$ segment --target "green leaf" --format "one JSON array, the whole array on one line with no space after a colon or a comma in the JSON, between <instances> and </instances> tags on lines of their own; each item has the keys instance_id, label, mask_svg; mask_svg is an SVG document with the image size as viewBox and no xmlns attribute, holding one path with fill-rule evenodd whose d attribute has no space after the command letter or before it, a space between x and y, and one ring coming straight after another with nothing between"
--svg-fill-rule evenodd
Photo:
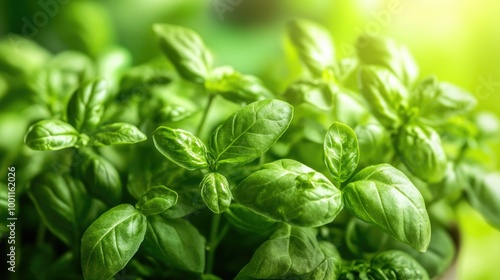
<instances>
[{"instance_id":1,"label":"green leaf","mask_svg":"<svg viewBox=\"0 0 500 280\"><path fill-rule=\"evenodd\" d=\"M236 201L258 213L278 221L286 222L292 225L308 227L323 225L333 221L343 207L341 192L322 174L296 161L288 159L284 159L263 165L259 171L255 172L242 181L233 192Z\"/></svg>"},{"instance_id":2,"label":"green leaf","mask_svg":"<svg viewBox=\"0 0 500 280\"><path fill-rule=\"evenodd\" d=\"M67 106L67 121L72 125L80 132L86 132L95 129L101 121L104 114L105 105L109 97L106 80L100 79L95 79L82 84L73 94Z\"/></svg>"},{"instance_id":3,"label":"green leaf","mask_svg":"<svg viewBox=\"0 0 500 280\"><path fill-rule=\"evenodd\" d=\"M139 200L136 205L136 208L142 212L146 216L158 214L170 208L177 203L178 196L176 192L170 189L163 186L157 186L149 189Z\"/></svg>"},{"instance_id":4,"label":"green leaf","mask_svg":"<svg viewBox=\"0 0 500 280\"><path fill-rule=\"evenodd\" d=\"M225 216L232 225L243 230L254 233L261 234L265 235L275 230L280 224L268 218L253 211L246 207L239 204L233 203L227 210L225 213Z\"/></svg>"},{"instance_id":5,"label":"green leaf","mask_svg":"<svg viewBox=\"0 0 500 280\"><path fill-rule=\"evenodd\" d=\"M163 218L160 214L148 217L146 236L142 246L144 251L169 267L173 267L188 271L199 273L203 272L205 265L205 239L192 224L183 219L169 219Z\"/></svg>"},{"instance_id":6,"label":"green leaf","mask_svg":"<svg viewBox=\"0 0 500 280\"><path fill-rule=\"evenodd\" d=\"M406 116L409 105L408 98L408 93L406 89L394 74L383 68L376 66L363 66L360 71L360 89L372 112L382 125L389 128L397 128L404 122L403 117Z\"/></svg>"},{"instance_id":7,"label":"green leaf","mask_svg":"<svg viewBox=\"0 0 500 280\"><path fill-rule=\"evenodd\" d=\"M85 152L81 154L83 158L78 170L78 175L84 183L87 190L92 196L101 200L111 206L116 205L120 200L122 193L122 185L119 173L113 165L103 157L91 152Z\"/></svg>"},{"instance_id":8,"label":"green leaf","mask_svg":"<svg viewBox=\"0 0 500 280\"><path fill-rule=\"evenodd\" d=\"M376 163L380 163L380 160L387 157L388 155L392 155L393 150L390 135L387 130L383 129L385 128L379 124L375 123L369 123L355 126L355 132L358 140L358 144L360 149L360 160L365 163L370 162Z\"/></svg>"},{"instance_id":9,"label":"green leaf","mask_svg":"<svg viewBox=\"0 0 500 280\"><path fill-rule=\"evenodd\" d=\"M67 174L59 175L53 173L47 172L33 179L28 193L30 198L35 206L39 215L44 223L50 231L67 245L73 246L81 241L79 239L85 229L98 215L102 205L88 195L82 183Z\"/></svg>"},{"instance_id":10,"label":"green leaf","mask_svg":"<svg viewBox=\"0 0 500 280\"><path fill-rule=\"evenodd\" d=\"M320 249L316 239L314 230L310 228L300 228L283 225L270 238L259 247L248 264L242 269L235 279L283 279L287 277L307 275L320 265L325 257Z\"/></svg>"},{"instance_id":11,"label":"green leaf","mask_svg":"<svg viewBox=\"0 0 500 280\"><path fill-rule=\"evenodd\" d=\"M408 245L395 241L391 248L403 251L416 260L427 272L430 278L433 278L441 275L449 269L456 255L455 245L449 233L443 228L433 224L431 240L428 250L424 253L421 253L416 251Z\"/></svg>"},{"instance_id":12,"label":"green leaf","mask_svg":"<svg viewBox=\"0 0 500 280\"><path fill-rule=\"evenodd\" d=\"M407 86L411 86L418 77L418 66L411 55L407 48L398 44L393 40L386 38L363 35L358 40L356 44L359 59L364 64L381 66L389 70Z\"/></svg>"},{"instance_id":13,"label":"green leaf","mask_svg":"<svg viewBox=\"0 0 500 280\"><path fill-rule=\"evenodd\" d=\"M315 76L320 77L322 76L324 70L333 65L335 61L335 51L331 37L328 30L316 23L305 20L292 20L287 26L288 35L298 52L300 58L306 66Z\"/></svg>"},{"instance_id":14,"label":"green leaf","mask_svg":"<svg viewBox=\"0 0 500 280\"><path fill-rule=\"evenodd\" d=\"M452 117L469 113L477 104L476 98L471 94L463 89L449 83L443 82L438 82L435 77L430 77L423 81L411 95L411 102L413 106L418 107L419 111L419 115L425 120L433 124L442 124Z\"/></svg>"},{"instance_id":15,"label":"green leaf","mask_svg":"<svg viewBox=\"0 0 500 280\"><path fill-rule=\"evenodd\" d=\"M118 144L131 144L141 142L146 140L148 138L137 127L131 124L125 123L113 123L106 125L102 126L92 132L91 137L92 145L97 146L104 146Z\"/></svg>"},{"instance_id":16,"label":"green leaf","mask_svg":"<svg viewBox=\"0 0 500 280\"><path fill-rule=\"evenodd\" d=\"M214 70L209 81L204 84L208 92L220 95L224 98L232 102L240 104L246 104L272 97L272 93L266 88L258 78L250 75L244 75L234 70L233 68L227 66L225 67L219 67Z\"/></svg>"},{"instance_id":17,"label":"green leaf","mask_svg":"<svg viewBox=\"0 0 500 280\"><path fill-rule=\"evenodd\" d=\"M356 169L359 161L359 149L356 135L352 129L348 126L339 122L335 122L330 127L325 137L324 144L324 161L338 188L340 188L341 183L349 179Z\"/></svg>"},{"instance_id":18,"label":"green leaf","mask_svg":"<svg viewBox=\"0 0 500 280\"><path fill-rule=\"evenodd\" d=\"M221 125L213 132L210 144L217 165L242 165L250 162L259 157L264 153L278 140L288 127L293 117L293 107L287 103L282 101L269 99L255 102L244 107L233 114Z\"/></svg>"},{"instance_id":19,"label":"green leaf","mask_svg":"<svg viewBox=\"0 0 500 280\"><path fill-rule=\"evenodd\" d=\"M333 106L333 96L334 94L330 85L321 81L313 81L305 80L303 81L298 81L291 84L286 90L284 94L285 100L294 106L302 104L308 104L322 110L331 110Z\"/></svg>"},{"instance_id":20,"label":"green leaf","mask_svg":"<svg viewBox=\"0 0 500 280\"><path fill-rule=\"evenodd\" d=\"M465 192L470 205L475 209L481 213L488 223L497 228L500 229L500 173L497 172L493 173L487 173L478 169L479 168L463 166L460 170L465 174L466 184Z\"/></svg>"},{"instance_id":21,"label":"green leaf","mask_svg":"<svg viewBox=\"0 0 500 280\"><path fill-rule=\"evenodd\" d=\"M432 128L426 125L408 124L402 127L397 136L396 149L402 161L411 173L424 181L434 183L442 180L447 168L447 160L445 152L443 148L439 134Z\"/></svg>"},{"instance_id":22,"label":"green leaf","mask_svg":"<svg viewBox=\"0 0 500 280\"><path fill-rule=\"evenodd\" d=\"M417 261L407 254L401 251L391 250L380 253L373 258L370 263L370 270L377 270L383 274L383 278L378 275L380 274L374 274L373 277L376 280L388 279L389 280L407 279L420 280L428 280L429 277L426 271Z\"/></svg>"},{"instance_id":23,"label":"green leaf","mask_svg":"<svg viewBox=\"0 0 500 280\"><path fill-rule=\"evenodd\" d=\"M206 174L200 184L201 191L201 195L203 200L209 209L214 213L219 214L225 211L230 206L231 202L231 193L229 188L229 184L226 178L220 173L215 172Z\"/></svg>"},{"instance_id":24,"label":"green leaf","mask_svg":"<svg viewBox=\"0 0 500 280\"><path fill-rule=\"evenodd\" d=\"M131 205L127 204L121 204L107 211L91 224L82 237L81 255L83 275L85 279L109 279L125 267L125 266L135 254L139 248L145 236L147 225L146 217L143 215Z\"/></svg>"},{"instance_id":25,"label":"green leaf","mask_svg":"<svg viewBox=\"0 0 500 280\"><path fill-rule=\"evenodd\" d=\"M78 142L79 138L79 133L74 127L64 121L56 120L42 120L30 126L25 136L24 141L29 148L36 150L58 150L75 146Z\"/></svg>"},{"instance_id":26,"label":"green leaf","mask_svg":"<svg viewBox=\"0 0 500 280\"><path fill-rule=\"evenodd\" d=\"M338 279L341 273L342 269L341 258L337 250L334 245L328 242L324 241L320 241L318 244L326 259L316 268L312 272L305 280L333 280Z\"/></svg>"},{"instance_id":27,"label":"green leaf","mask_svg":"<svg viewBox=\"0 0 500 280\"><path fill-rule=\"evenodd\" d=\"M181 129L175 129L167 127L159 127L154 131L153 136L154 145L161 154L178 165L189 170L194 170L208 167L207 158L207 149L204 143L198 138L189 132Z\"/></svg>"},{"instance_id":28,"label":"green leaf","mask_svg":"<svg viewBox=\"0 0 500 280\"><path fill-rule=\"evenodd\" d=\"M365 168L354 176L351 181L343 190L343 195L346 208L355 216L368 223L373 224L385 232L391 235L399 241L409 244L418 251L425 252L429 244L431 235L431 228L429 218L425 206L424 200L418 190L408 178L402 172L388 164L380 164Z\"/></svg>"},{"instance_id":29,"label":"green leaf","mask_svg":"<svg viewBox=\"0 0 500 280\"><path fill-rule=\"evenodd\" d=\"M209 77L212 66L212 56L205 46L203 41L197 33L190 29L178 26L166 24L154 24L153 29L159 39L160 47L163 52L175 67L180 75L186 80L197 83L204 83Z\"/></svg>"}]
</instances>

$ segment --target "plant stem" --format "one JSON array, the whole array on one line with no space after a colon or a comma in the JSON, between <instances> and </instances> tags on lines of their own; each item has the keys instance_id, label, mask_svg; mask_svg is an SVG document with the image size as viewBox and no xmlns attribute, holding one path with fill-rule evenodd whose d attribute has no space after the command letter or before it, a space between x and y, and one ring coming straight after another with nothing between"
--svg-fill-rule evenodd
<instances>
[{"instance_id":1,"label":"plant stem","mask_svg":"<svg viewBox=\"0 0 500 280\"><path fill-rule=\"evenodd\" d=\"M208 251L206 269L206 273L208 274L212 272L213 265L215 256L215 251L218 244L219 239L217 235L220 222L220 219L221 215L219 214L214 214L212 220L210 233L207 251Z\"/></svg>"},{"instance_id":2,"label":"plant stem","mask_svg":"<svg viewBox=\"0 0 500 280\"><path fill-rule=\"evenodd\" d=\"M203 113L202 119L201 120L196 131L196 134L199 138L202 131L208 115L211 105L213 102L215 95L213 94L209 94L208 99L208 101Z\"/></svg>"}]
</instances>

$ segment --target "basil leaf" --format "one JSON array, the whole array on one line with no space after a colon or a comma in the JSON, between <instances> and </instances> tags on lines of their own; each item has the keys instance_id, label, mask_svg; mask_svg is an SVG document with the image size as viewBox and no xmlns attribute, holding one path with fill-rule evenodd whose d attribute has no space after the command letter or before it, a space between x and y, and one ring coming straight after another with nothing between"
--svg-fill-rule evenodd
<instances>
[{"instance_id":1,"label":"basil leaf","mask_svg":"<svg viewBox=\"0 0 500 280\"><path fill-rule=\"evenodd\" d=\"M259 157L269 149L280 137L287 129L293 117L293 107L285 102L277 100L261 100L248 105L239 110L232 115L221 125L213 132L210 144L217 165L242 165L252 161Z\"/></svg>"},{"instance_id":2,"label":"basil leaf","mask_svg":"<svg viewBox=\"0 0 500 280\"><path fill-rule=\"evenodd\" d=\"M429 219L422 196L410 180L402 172L388 164L380 164L365 168L354 176L351 181L343 190L344 201L347 208L353 215L368 223L373 224L385 232L391 235L399 241L409 244L418 251L425 252L429 244L431 235L431 228Z\"/></svg>"},{"instance_id":3,"label":"basil leaf","mask_svg":"<svg viewBox=\"0 0 500 280\"><path fill-rule=\"evenodd\" d=\"M379 275L375 274L373 275L375 280L382 279L386 280L387 279L391 280L404 279L424 280L428 280L429 277L425 269L415 260L410 256L402 251L390 250L378 254L371 260L370 265L370 270L377 270L383 273L383 277L376 277Z\"/></svg>"},{"instance_id":4,"label":"basil leaf","mask_svg":"<svg viewBox=\"0 0 500 280\"><path fill-rule=\"evenodd\" d=\"M240 104L246 104L272 97L272 93L266 88L258 78L250 75L244 75L234 70L233 68L227 66L225 67L219 67L214 70L209 81L205 85L208 92L220 95L224 98L232 102Z\"/></svg>"},{"instance_id":5,"label":"basil leaf","mask_svg":"<svg viewBox=\"0 0 500 280\"><path fill-rule=\"evenodd\" d=\"M333 65L335 60L335 51L330 34L325 28L313 22L305 20L292 20L287 26L288 35L298 52L300 59L313 74L318 77L322 76L324 70Z\"/></svg>"},{"instance_id":6,"label":"basil leaf","mask_svg":"<svg viewBox=\"0 0 500 280\"><path fill-rule=\"evenodd\" d=\"M259 247L248 264L239 272L235 279L284 279L284 277L297 276L301 276L307 274L320 265L324 258L324 256L319 247L316 239L314 230L310 228L300 228L283 225L270 238Z\"/></svg>"},{"instance_id":7,"label":"basil leaf","mask_svg":"<svg viewBox=\"0 0 500 280\"><path fill-rule=\"evenodd\" d=\"M83 160L78 170L79 174L78 174L84 183L87 190L92 196L101 200L109 205L116 205L120 200L122 193L122 185L119 173L113 165L101 156L91 152L82 153Z\"/></svg>"},{"instance_id":8,"label":"basil leaf","mask_svg":"<svg viewBox=\"0 0 500 280\"><path fill-rule=\"evenodd\" d=\"M362 124L355 127L355 131L358 141L360 152L360 158L362 162L369 163L380 163L380 160L392 155L393 153L392 145L389 133L384 127L379 124L375 123L370 123L366 124Z\"/></svg>"},{"instance_id":9,"label":"basil leaf","mask_svg":"<svg viewBox=\"0 0 500 280\"><path fill-rule=\"evenodd\" d=\"M321 110L328 110L332 109L333 105L333 94L331 86L323 82L317 81L313 81L306 80L302 81L298 81L291 84L286 90L284 94L285 100L294 106L302 104L308 104L312 106L316 107Z\"/></svg>"},{"instance_id":10,"label":"basil leaf","mask_svg":"<svg viewBox=\"0 0 500 280\"><path fill-rule=\"evenodd\" d=\"M343 207L341 192L322 174L296 161L288 159L284 159L263 165L259 171L255 172L242 181L232 193L237 202L264 216L293 225L299 226L310 227L323 225L333 221Z\"/></svg>"},{"instance_id":11,"label":"basil leaf","mask_svg":"<svg viewBox=\"0 0 500 280\"><path fill-rule=\"evenodd\" d=\"M226 178L220 173L215 172L206 174L200 184L201 191L201 195L203 200L209 209L213 212L217 214L224 212L228 208L231 203L231 193L229 188L229 184Z\"/></svg>"},{"instance_id":12,"label":"basil leaf","mask_svg":"<svg viewBox=\"0 0 500 280\"><path fill-rule=\"evenodd\" d=\"M78 142L79 138L79 133L74 127L64 121L56 120L42 120L30 126L25 136L24 141L31 149L38 150L58 150L75 146Z\"/></svg>"},{"instance_id":13,"label":"basil leaf","mask_svg":"<svg viewBox=\"0 0 500 280\"><path fill-rule=\"evenodd\" d=\"M360 86L361 92L366 100L373 114L380 122L383 126L390 128L398 128L403 122L402 118L406 113L409 107L408 100L408 93L406 89L401 83L396 76L386 69L376 66L363 66L360 71Z\"/></svg>"},{"instance_id":14,"label":"basil leaf","mask_svg":"<svg viewBox=\"0 0 500 280\"><path fill-rule=\"evenodd\" d=\"M445 273L452 263L456 254L454 242L448 232L443 228L433 224L431 240L428 250L424 253L421 253L416 251L408 245L395 241L393 245L388 247L403 251L416 260L427 272L430 278L436 277Z\"/></svg>"},{"instance_id":15,"label":"basil leaf","mask_svg":"<svg viewBox=\"0 0 500 280\"><path fill-rule=\"evenodd\" d=\"M337 250L334 245L328 242L324 241L319 241L318 244L326 259L315 269L312 272L308 277L302 279L309 280L329 280L338 279L341 273L342 269L341 262L341 258Z\"/></svg>"},{"instance_id":16,"label":"basil leaf","mask_svg":"<svg viewBox=\"0 0 500 280\"><path fill-rule=\"evenodd\" d=\"M360 59L363 64L374 65L380 66L388 69L406 85L411 86L418 77L419 68L407 48L398 44L394 41L387 38L363 35L358 40L356 44L359 59Z\"/></svg>"},{"instance_id":17,"label":"basil leaf","mask_svg":"<svg viewBox=\"0 0 500 280\"><path fill-rule=\"evenodd\" d=\"M433 183L438 182L442 180L447 168L447 162L446 155L443 148L439 134L432 128L426 125L408 124L402 127L397 136L396 149L402 161L412 174L425 181Z\"/></svg>"},{"instance_id":18,"label":"basil leaf","mask_svg":"<svg viewBox=\"0 0 500 280\"><path fill-rule=\"evenodd\" d=\"M475 167L462 166L460 169L466 176L466 186L465 191L468 200L471 206L478 211L479 211L489 224L500 229L500 173L497 172L493 173L487 173Z\"/></svg>"},{"instance_id":19,"label":"basil leaf","mask_svg":"<svg viewBox=\"0 0 500 280\"><path fill-rule=\"evenodd\" d=\"M180 166L189 170L199 169L208 167L207 158L207 152L206 147L201 140L189 132L179 129L175 129L167 127L159 127L154 131L153 136L154 145L161 154Z\"/></svg>"},{"instance_id":20,"label":"basil leaf","mask_svg":"<svg viewBox=\"0 0 500 280\"><path fill-rule=\"evenodd\" d=\"M242 229L246 231L265 235L275 230L280 224L262 215L258 214L246 207L239 204L234 203L229 207L225 213L225 216L230 223L237 228Z\"/></svg>"},{"instance_id":21,"label":"basil leaf","mask_svg":"<svg viewBox=\"0 0 500 280\"><path fill-rule=\"evenodd\" d=\"M82 84L73 94L69 101L67 108L67 121L79 131L82 132L90 131L96 128L104 115L105 105L108 99L108 92L106 80L100 79L92 80Z\"/></svg>"},{"instance_id":22,"label":"basil leaf","mask_svg":"<svg viewBox=\"0 0 500 280\"><path fill-rule=\"evenodd\" d=\"M136 208L142 212L146 216L158 214L170 208L177 203L178 196L176 192L167 188L163 186L158 186L149 189L139 200L136 205Z\"/></svg>"},{"instance_id":23,"label":"basil leaf","mask_svg":"<svg viewBox=\"0 0 500 280\"><path fill-rule=\"evenodd\" d=\"M141 142L146 140L148 138L137 127L131 124L125 123L111 123L113 124L104 125L93 131L91 135L91 143L95 146L104 146L118 144L131 144Z\"/></svg>"},{"instance_id":24,"label":"basil leaf","mask_svg":"<svg viewBox=\"0 0 500 280\"><path fill-rule=\"evenodd\" d=\"M423 81L411 95L411 103L419 109L419 115L426 121L436 124L443 124L448 119L452 117L469 113L477 104L476 98L471 94L463 89L449 83L443 82L438 82L435 77L430 77Z\"/></svg>"},{"instance_id":25,"label":"basil leaf","mask_svg":"<svg viewBox=\"0 0 500 280\"><path fill-rule=\"evenodd\" d=\"M30 198L36 207L38 213L44 223L50 231L68 246L73 246L80 243L79 239L84 230L98 215L102 205L88 195L82 183L67 174L57 175L54 173L45 173L33 179L28 193Z\"/></svg>"},{"instance_id":26,"label":"basil leaf","mask_svg":"<svg viewBox=\"0 0 500 280\"><path fill-rule=\"evenodd\" d=\"M175 67L180 75L186 80L197 83L204 83L209 77L212 66L212 56L205 46L204 43L198 34L192 30L179 26L164 24L154 24L153 28L159 40L160 47L163 52Z\"/></svg>"},{"instance_id":27,"label":"basil leaf","mask_svg":"<svg viewBox=\"0 0 500 280\"><path fill-rule=\"evenodd\" d=\"M340 188L341 183L349 179L356 169L359 161L359 149L356 135L352 129L347 125L335 122L329 128L325 137L324 144L324 162L330 172L337 187Z\"/></svg>"},{"instance_id":28,"label":"basil leaf","mask_svg":"<svg viewBox=\"0 0 500 280\"><path fill-rule=\"evenodd\" d=\"M205 239L192 224L183 219L165 219L160 215L148 216L146 235L142 247L145 252L168 266L198 273L202 273L205 265Z\"/></svg>"},{"instance_id":29,"label":"basil leaf","mask_svg":"<svg viewBox=\"0 0 500 280\"><path fill-rule=\"evenodd\" d=\"M108 210L90 225L85 232L81 240L81 255L83 275L85 279L108 279L124 268L137 251L143 240L146 232L147 224L146 217L143 215L131 205L127 204L122 204Z\"/></svg>"}]
</instances>

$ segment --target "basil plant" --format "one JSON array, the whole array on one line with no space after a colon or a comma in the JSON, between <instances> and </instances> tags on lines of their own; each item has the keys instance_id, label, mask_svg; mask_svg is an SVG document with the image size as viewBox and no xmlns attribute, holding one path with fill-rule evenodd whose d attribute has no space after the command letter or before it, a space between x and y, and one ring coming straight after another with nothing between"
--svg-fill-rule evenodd
<instances>
[{"instance_id":1,"label":"basil plant","mask_svg":"<svg viewBox=\"0 0 500 280\"><path fill-rule=\"evenodd\" d=\"M488 144L499 135L499 121L490 113L475 110L476 98L468 91L434 76L420 78L417 64L407 48L387 38L363 36L358 40L356 56L338 58L333 40L327 29L314 22L298 19L283 27L293 54L289 59L301 61L301 75L283 88L270 88L257 76L243 73L230 66L216 64L216 55L194 30L161 22L152 27L163 57L132 67L129 51L118 47L92 55L68 50L54 55L29 41L25 42L27 57L38 58L20 65L9 59L0 59L0 75L18 73L17 78L2 79L10 89L2 99L14 93L25 92L32 110L24 139L25 146L18 150L18 170L26 171L25 182L19 182L19 194L27 193L33 216L40 218L39 239L59 248L57 252L49 248L52 264L47 264L47 278L63 274L72 279L237 279L431 279L446 273L457 255L455 220L448 215L459 202L466 201L494 227L500 228L500 173L494 170ZM8 51L8 44L0 46L0 56Z\"/></svg>"}]
</instances>

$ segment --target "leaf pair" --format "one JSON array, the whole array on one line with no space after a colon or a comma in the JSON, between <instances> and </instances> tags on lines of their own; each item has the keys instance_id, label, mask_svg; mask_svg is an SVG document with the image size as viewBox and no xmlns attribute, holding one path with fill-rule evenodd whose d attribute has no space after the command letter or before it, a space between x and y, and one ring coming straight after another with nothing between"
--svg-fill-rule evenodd
<instances>
[{"instance_id":1,"label":"leaf pair","mask_svg":"<svg viewBox=\"0 0 500 280\"><path fill-rule=\"evenodd\" d=\"M346 208L354 215L364 221L375 225L399 240L410 245L420 251L425 251L430 241L430 223L423 198L418 190L408 178L400 171L388 164L380 164L367 167L356 174L342 191L343 198ZM325 162L338 188L341 183L348 180L355 171L359 160L359 149L356 135L349 126L338 123L334 123L327 132L324 144L324 154Z\"/></svg>"},{"instance_id":2,"label":"leaf pair","mask_svg":"<svg viewBox=\"0 0 500 280\"><path fill-rule=\"evenodd\" d=\"M263 165L259 171L255 172L242 181L233 192L236 201L258 213L273 219L293 225L307 227L323 225L332 222L345 205L352 214L364 221L375 225L397 239L410 245L420 251L425 251L430 241L430 223L422 196L410 180L400 171L388 164L375 165L363 169L350 179L357 167L359 156L359 150L356 136L350 127L339 123L334 123L327 132L324 144L324 159L336 187L323 175L294 160L284 159ZM340 193L341 184L348 180L349 182Z\"/></svg>"},{"instance_id":3,"label":"leaf pair","mask_svg":"<svg viewBox=\"0 0 500 280\"><path fill-rule=\"evenodd\" d=\"M98 146L102 146L116 144L129 144L143 141L147 138L142 132L132 125L124 123L115 123L99 126L103 117L106 103L109 97L109 93L106 86L106 80L93 80L83 84L80 87L72 96L68 104L67 111L67 122L59 120L42 120L32 125L29 129L25 137L25 143L31 148L35 150L58 150L71 147L80 147L89 145Z\"/></svg>"},{"instance_id":4,"label":"leaf pair","mask_svg":"<svg viewBox=\"0 0 500 280\"><path fill-rule=\"evenodd\" d=\"M197 33L190 29L178 26L166 24L154 24L153 28L159 40L160 46L163 52L174 66L181 77L194 83L202 84L208 93L220 95L224 98L235 103L247 104L259 100L272 97L270 91L263 85L259 79L253 76L241 74L230 67L222 67L214 68L212 55L205 45L203 41Z\"/></svg>"},{"instance_id":5,"label":"leaf pair","mask_svg":"<svg viewBox=\"0 0 500 280\"><path fill-rule=\"evenodd\" d=\"M127 263L136 253L144 239L148 228L147 216L158 214L171 207L177 202L177 194L173 191L161 186L150 189L138 202L135 208L129 204L122 204L112 208L106 212L93 222L87 229L83 235L81 242L82 242L81 254L83 275L85 279L108 279L124 268Z\"/></svg>"},{"instance_id":6,"label":"leaf pair","mask_svg":"<svg viewBox=\"0 0 500 280\"><path fill-rule=\"evenodd\" d=\"M217 169L222 168L234 167L249 163L262 155L273 145L289 126L293 115L293 107L285 102L276 100L262 100L251 104L242 108L233 114L212 133L209 149L199 138L184 130L160 127L154 131L153 138L156 148L166 157L175 163L189 170L208 168L211 172L205 176L200 186L202 190L202 197L209 208L216 213L222 213L230 204L230 193L227 180L224 176L216 172Z\"/></svg>"}]
</instances>

